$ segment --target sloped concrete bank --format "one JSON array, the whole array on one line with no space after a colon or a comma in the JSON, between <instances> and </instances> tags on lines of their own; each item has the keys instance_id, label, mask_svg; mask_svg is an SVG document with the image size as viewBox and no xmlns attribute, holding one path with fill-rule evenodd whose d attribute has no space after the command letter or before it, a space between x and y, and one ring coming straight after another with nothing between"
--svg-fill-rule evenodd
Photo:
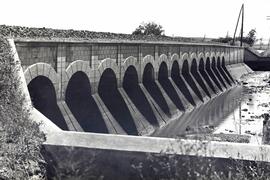
<instances>
[{"instance_id":1,"label":"sloped concrete bank","mask_svg":"<svg viewBox=\"0 0 270 180\"><path fill-rule=\"evenodd\" d=\"M241 76L245 75L246 74L251 73L254 71L251 68L244 63L240 63L238 64L228 65L225 67L229 70L228 71L231 75L233 79L239 80Z\"/></svg>"}]
</instances>

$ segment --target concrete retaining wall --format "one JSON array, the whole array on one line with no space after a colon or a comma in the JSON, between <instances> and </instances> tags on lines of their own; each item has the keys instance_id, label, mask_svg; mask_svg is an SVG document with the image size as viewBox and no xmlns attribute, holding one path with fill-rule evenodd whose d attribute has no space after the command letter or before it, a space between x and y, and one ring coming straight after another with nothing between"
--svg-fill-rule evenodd
<instances>
[{"instance_id":1,"label":"concrete retaining wall","mask_svg":"<svg viewBox=\"0 0 270 180\"><path fill-rule=\"evenodd\" d=\"M269 162L270 159L268 155L270 152L269 146L259 146L247 144L216 142L207 142L191 140L180 140L165 138L140 137L116 135L105 135L89 133L71 132L62 133L52 133L48 136L45 144L43 153L49 164L48 172L50 177L56 176L59 179L87 179L92 176L95 179L101 178L108 179L140 179L142 175L151 179L164 177L168 179L173 177L186 179L188 172L198 171L202 168L206 168L210 164L217 171L221 171L225 174L236 169L246 165L250 167L258 165L254 161ZM202 170L202 174L207 173Z\"/></svg>"},{"instance_id":2,"label":"concrete retaining wall","mask_svg":"<svg viewBox=\"0 0 270 180\"><path fill-rule=\"evenodd\" d=\"M143 42L65 42L45 41L25 40L21 39L15 42L17 51L23 68L26 82L31 88L30 94L35 106L35 100L40 111L62 129L73 131L104 132L120 134L128 134L147 135L152 133L157 128L161 128L170 121L179 118L183 113L201 105L221 93L234 86L234 80L226 68L243 61L243 49L238 47L203 44L181 43ZM45 108L50 101L54 101L56 110L51 110L58 113L54 116ZM51 84L40 84L35 80L40 77L47 78ZM52 98L41 98L46 95ZM148 106L148 110L140 108ZM131 67L136 71L130 71ZM48 95L49 88L51 92Z\"/></svg>"},{"instance_id":3,"label":"concrete retaining wall","mask_svg":"<svg viewBox=\"0 0 270 180\"><path fill-rule=\"evenodd\" d=\"M252 70L257 71L269 71L270 69L270 57L264 57L248 48L246 48L244 52L244 60L245 64L247 64Z\"/></svg>"}]
</instances>

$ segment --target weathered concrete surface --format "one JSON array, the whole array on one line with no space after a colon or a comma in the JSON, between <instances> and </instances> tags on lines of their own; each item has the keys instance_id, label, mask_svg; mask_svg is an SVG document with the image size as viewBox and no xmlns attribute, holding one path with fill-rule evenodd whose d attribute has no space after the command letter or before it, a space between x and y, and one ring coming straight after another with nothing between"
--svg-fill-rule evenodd
<instances>
[{"instance_id":1,"label":"weathered concrete surface","mask_svg":"<svg viewBox=\"0 0 270 180\"><path fill-rule=\"evenodd\" d=\"M156 176L161 177L163 172L170 172L162 162L168 165L169 160L164 160L169 155L173 156L175 161L179 157L186 157L184 158L179 158L177 162L185 165L185 161L189 161L198 163L202 163L200 167L192 166L193 169L200 168L207 165L207 163L212 162L210 165L226 173L228 167L232 168L236 165L237 166L244 161L252 162L257 161L270 162L270 146L261 146L246 144L218 142L202 142L194 140L179 140L167 138L161 138L115 135L95 134L91 133L73 132L63 132L61 133L51 133L47 138L44 148L43 154L45 158L50 164L48 168L49 176L51 177L55 176L59 178L70 179L83 179L91 177L97 179L101 177L105 179L136 179L140 178L140 170L146 172L143 174L148 175L152 178ZM156 167L156 173L152 174L151 167ZM185 166L179 166L185 175ZM199 157L209 159L212 161L203 161ZM238 159L238 163L234 164ZM137 169L134 167L142 167ZM159 157L163 159L158 160ZM169 165L175 165L173 163Z\"/></svg>"},{"instance_id":2,"label":"weathered concrete surface","mask_svg":"<svg viewBox=\"0 0 270 180\"><path fill-rule=\"evenodd\" d=\"M269 71L270 69L270 57L266 57L262 56L254 50L253 50L250 48L245 48L244 53L244 61L252 70L257 71Z\"/></svg>"},{"instance_id":3,"label":"weathered concrete surface","mask_svg":"<svg viewBox=\"0 0 270 180\"><path fill-rule=\"evenodd\" d=\"M93 132L98 133L109 133L139 135L150 135L154 130L179 117L184 113L207 102L212 98L232 87L232 78L226 76L225 64L235 64L243 61L243 48L221 45L177 43L147 42L115 42L69 41L65 42L25 40L16 40L16 46L24 72L25 79L31 94L35 106L46 116L64 130ZM44 84L44 91L40 90L40 80L42 76ZM45 95L50 90L50 99L39 98ZM46 109L46 104L54 103L51 109ZM140 108L146 105L148 110Z\"/></svg>"},{"instance_id":4,"label":"weathered concrete surface","mask_svg":"<svg viewBox=\"0 0 270 180\"><path fill-rule=\"evenodd\" d=\"M19 66L18 72L17 70L17 75L19 78L21 90L25 97L24 106L29 109L30 117L30 119L38 123L40 123L40 128L44 133L49 134L50 132L54 132L63 131L50 120L37 110L33 107L32 107L30 95L27 86L26 81L24 77L24 73L22 68L21 66L21 62L18 55L14 41L11 39L10 39L8 40L11 48L11 53L12 51L15 63Z\"/></svg>"},{"instance_id":5,"label":"weathered concrete surface","mask_svg":"<svg viewBox=\"0 0 270 180\"><path fill-rule=\"evenodd\" d=\"M100 179L109 180L113 179L122 180L153 179L196 179L198 174L190 175L190 172L200 172L199 174L207 176L205 169L211 169L213 174L216 172L222 172L226 177L238 170L247 167L257 168L257 163L267 171L268 169L269 163L265 162L259 162L218 158L192 156L174 155L168 155L157 153L131 152L127 151L104 150L102 149L91 149L76 147L63 146L59 147L48 145L44 145L44 149L43 154L46 160L55 163L47 169L48 177L58 179L71 179L69 180L78 179ZM244 171L241 172L246 175Z\"/></svg>"},{"instance_id":6,"label":"weathered concrete surface","mask_svg":"<svg viewBox=\"0 0 270 180\"><path fill-rule=\"evenodd\" d=\"M254 71L250 69L251 68L246 65L247 64L242 63L238 63L240 64L227 65L226 67L233 78L237 80L238 79L243 75L248 73L252 73Z\"/></svg>"},{"instance_id":7,"label":"weathered concrete surface","mask_svg":"<svg viewBox=\"0 0 270 180\"><path fill-rule=\"evenodd\" d=\"M241 143L215 142L216 141L208 142L192 140L180 140L169 138L144 137L138 136L117 135L103 134L88 133L78 132L64 131L62 132L57 132L48 134L46 142L43 144L47 145L68 146L89 148L98 149L106 149L123 151L140 152L159 153L168 150L166 153L170 154L173 153L185 155L203 155L207 157L211 157L230 158L246 160L270 161L270 146L266 145L256 145ZM185 148L178 148L183 147Z\"/></svg>"},{"instance_id":8,"label":"weathered concrete surface","mask_svg":"<svg viewBox=\"0 0 270 180\"><path fill-rule=\"evenodd\" d=\"M50 120L37 110L34 108L32 108L30 112L30 119L38 123L40 123L40 130L44 132L45 134L49 134L55 132L61 132L63 131Z\"/></svg>"}]
</instances>

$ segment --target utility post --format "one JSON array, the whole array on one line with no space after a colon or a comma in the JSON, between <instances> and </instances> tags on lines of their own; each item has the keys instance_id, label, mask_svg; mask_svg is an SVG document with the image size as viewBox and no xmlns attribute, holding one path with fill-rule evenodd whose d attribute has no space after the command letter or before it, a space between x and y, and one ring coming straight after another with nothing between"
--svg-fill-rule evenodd
<instances>
[{"instance_id":1,"label":"utility post","mask_svg":"<svg viewBox=\"0 0 270 180\"><path fill-rule=\"evenodd\" d=\"M242 19L241 28L241 46L242 48L243 34L244 18L244 4L242 4L239 14L237 21L236 26L234 33L234 35L232 45L234 45L236 36L236 34L238 27L239 21L242 14L242 16L241 21Z\"/></svg>"},{"instance_id":2,"label":"utility post","mask_svg":"<svg viewBox=\"0 0 270 180\"><path fill-rule=\"evenodd\" d=\"M241 30L241 40L240 44L241 43L240 45L242 48L243 44L243 30L244 26L243 28L244 24L244 4L242 4L242 17Z\"/></svg>"},{"instance_id":3,"label":"utility post","mask_svg":"<svg viewBox=\"0 0 270 180\"><path fill-rule=\"evenodd\" d=\"M270 42L270 38L269 36L268 47L267 45L267 50L269 50ZM269 20L270 20L270 16L267 16L266 19Z\"/></svg>"}]
</instances>

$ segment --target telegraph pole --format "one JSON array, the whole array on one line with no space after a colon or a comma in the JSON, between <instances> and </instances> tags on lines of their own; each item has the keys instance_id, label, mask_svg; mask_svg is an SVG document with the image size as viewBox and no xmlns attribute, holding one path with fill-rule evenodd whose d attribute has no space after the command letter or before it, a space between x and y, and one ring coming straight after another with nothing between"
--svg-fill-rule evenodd
<instances>
[{"instance_id":1,"label":"telegraph pole","mask_svg":"<svg viewBox=\"0 0 270 180\"><path fill-rule=\"evenodd\" d=\"M235 37L237 30L239 22L241 16L242 14L242 19L241 17L242 21L241 26L241 45L242 47L243 33L244 17L244 4L242 4L239 14L237 21L237 22L235 30L232 44L234 45L235 41Z\"/></svg>"},{"instance_id":2,"label":"telegraph pole","mask_svg":"<svg viewBox=\"0 0 270 180\"><path fill-rule=\"evenodd\" d=\"M270 36L269 39L267 49L268 51L270 44ZM269 20L270 20L270 16L267 16L266 19Z\"/></svg>"},{"instance_id":3,"label":"telegraph pole","mask_svg":"<svg viewBox=\"0 0 270 180\"><path fill-rule=\"evenodd\" d=\"M244 24L244 4L242 4L242 18L241 31L241 43L240 45L242 48L243 44L243 30L244 26L243 28Z\"/></svg>"}]
</instances>

